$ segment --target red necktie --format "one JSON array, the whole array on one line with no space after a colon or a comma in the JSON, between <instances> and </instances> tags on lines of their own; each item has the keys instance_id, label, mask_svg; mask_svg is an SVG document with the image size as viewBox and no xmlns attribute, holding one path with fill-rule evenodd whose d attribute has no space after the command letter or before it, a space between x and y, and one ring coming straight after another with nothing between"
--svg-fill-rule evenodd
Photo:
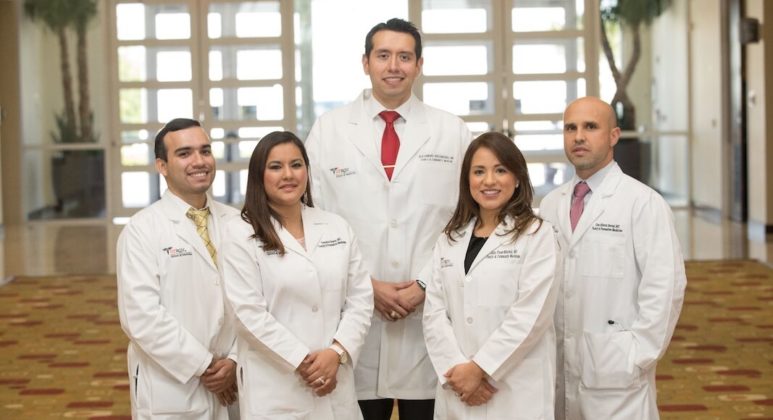
<instances>
[{"instance_id":1,"label":"red necktie","mask_svg":"<svg viewBox=\"0 0 773 420\"><path fill-rule=\"evenodd\" d=\"M584 198L590 191L589 186L583 180L576 185L574 189L570 211L570 219L572 231L574 231L577 224L583 212L584 208Z\"/></svg>"},{"instance_id":2,"label":"red necktie","mask_svg":"<svg viewBox=\"0 0 773 420\"><path fill-rule=\"evenodd\" d=\"M382 111L379 115L386 123L382 138L381 149L381 160L388 179L391 180L392 175L395 165L400 144L397 134L394 127L394 122L401 116L395 111Z\"/></svg>"}]
</instances>

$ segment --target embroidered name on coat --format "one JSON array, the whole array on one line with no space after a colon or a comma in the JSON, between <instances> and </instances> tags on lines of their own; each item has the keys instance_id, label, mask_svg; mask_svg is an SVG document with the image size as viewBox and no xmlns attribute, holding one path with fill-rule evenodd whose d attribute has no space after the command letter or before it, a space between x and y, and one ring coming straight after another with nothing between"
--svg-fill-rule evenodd
<instances>
[{"instance_id":1,"label":"embroidered name on coat","mask_svg":"<svg viewBox=\"0 0 773 420\"><path fill-rule=\"evenodd\" d=\"M454 163L454 156L429 153L426 154L420 154L418 157L420 161L425 162Z\"/></svg>"},{"instance_id":2,"label":"embroidered name on coat","mask_svg":"<svg viewBox=\"0 0 773 420\"><path fill-rule=\"evenodd\" d=\"M623 231L620 224L597 223L596 223L592 226L592 230L596 231L600 231L615 232L622 233Z\"/></svg>"},{"instance_id":3,"label":"embroidered name on coat","mask_svg":"<svg viewBox=\"0 0 773 420\"><path fill-rule=\"evenodd\" d=\"M512 259L517 260L521 258L521 256L517 249L503 249L497 250L492 252L485 257L488 259Z\"/></svg>"},{"instance_id":4,"label":"embroidered name on coat","mask_svg":"<svg viewBox=\"0 0 773 420\"><path fill-rule=\"evenodd\" d=\"M334 167L329 169L332 174L337 178L348 176L356 174L356 171L353 170L349 168Z\"/></svg>"},{"instance_id":5,"label":"embroidered name on coat","mask_svg":"<svg viewBox=\"0 0 773 420\"><path fill-rule=\"evenodd\" d=\"M335 239L331 240L324 240L319 243L318 247L321 248L328 247L332 247L341 245L345 245L347 242L339 237Z\"/></svg>"}]
</instances>

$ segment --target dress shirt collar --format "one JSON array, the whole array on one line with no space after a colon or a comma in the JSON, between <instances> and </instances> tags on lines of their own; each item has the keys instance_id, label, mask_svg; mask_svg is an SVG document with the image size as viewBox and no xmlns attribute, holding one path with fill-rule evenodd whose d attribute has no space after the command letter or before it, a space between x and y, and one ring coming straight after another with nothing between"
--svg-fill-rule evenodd
<instances>
[{"instance_id":1,"label":"dress shirt collar","mask_svg":"<svg viewBox=\"0 0 773 420\"><path fill-rule=\"evenodd\" d=\"M390 110L383 106L377 99L372 96L372 92L370 89L366 89L363 95L364 105L366 113L370 118L374 120L378 118L380 121L379 113L385 110ZM394 110L398 112L402 120L406 121L410 113L413 102L417 100L412 93L409 99ZM400 122L400 119L396 120Z\"/></svg>"}]
</instances>

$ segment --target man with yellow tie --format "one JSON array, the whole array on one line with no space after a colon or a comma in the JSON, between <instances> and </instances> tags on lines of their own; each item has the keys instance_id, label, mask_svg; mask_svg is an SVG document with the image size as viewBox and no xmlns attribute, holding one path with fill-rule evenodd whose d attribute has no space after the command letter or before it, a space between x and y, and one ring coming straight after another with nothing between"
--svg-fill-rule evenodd
<instances>
[{"instance_id":1,"label":"man with yellow tie","mask_svg":"<svg viewBox=\"0 0 773 420\"><path fill-rule=\"evenodd\" d=\"M133 216L119 236L117 250L118 303L121 324L130 341L127 353L133 419L229 419L228 408L236 399L235 335L232 314L225 304L217 254L222 228L227 219L238 216L237 210L213 200L207 194L215 175L215 163L209 138L197 120L179 118L171 121L160 130L155 139L156 169L165 177L168 188L160 200Z\"/></svg>"}]
</instances>

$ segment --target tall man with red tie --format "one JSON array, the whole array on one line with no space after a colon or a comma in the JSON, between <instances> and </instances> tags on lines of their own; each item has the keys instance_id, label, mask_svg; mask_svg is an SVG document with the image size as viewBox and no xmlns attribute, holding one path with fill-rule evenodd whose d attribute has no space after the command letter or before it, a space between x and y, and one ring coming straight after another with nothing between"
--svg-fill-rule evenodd
<instances>
[{"instance_id":1,"label":"tall man with red tie","mask_svg":"<svg viewBox=\"0 0 773 420\"><path fill-rule=\"evenodd\" d=\"M587 419L650 420L659 418L656 401L655 368L668 346L681 310L686 282L683 259L669 206L657 192L623 173L613 159L613 148L621 136L612 107L597 98L587 97L571 102L564 114L564 146L566 155L577 173L572 180L549 193L541 202L540 215L557 227L565 259L561 290L554 319L558 345L556 419Z\"/></svg>"},{"instance_id":2,"label":"tall man with red tie","mask_svg":"<svg viewBox=\"0 0 773 420\"><path fill-rule=\"evenodd\" d=\"M376 311L355 374L358 397L365 420L389 420L396 398L401 419L432 419L437 380L426 351L422 330L422 314L425 282L430 277L432 246L451 216L457 200L459 176L462 158L472 136L461 118L424 104L412 94L413 83L420 74L423 63L421 37L414 25L401 19L391 19L373 27L367 35L362 63L365 74L370 77L372 88L364 91L354 102L325 114L317 120L306 142L310 159L315 201L320 207L343 216L352 226L360 242L365 261L372 278Z\"/></svg>"}]
</instances>

